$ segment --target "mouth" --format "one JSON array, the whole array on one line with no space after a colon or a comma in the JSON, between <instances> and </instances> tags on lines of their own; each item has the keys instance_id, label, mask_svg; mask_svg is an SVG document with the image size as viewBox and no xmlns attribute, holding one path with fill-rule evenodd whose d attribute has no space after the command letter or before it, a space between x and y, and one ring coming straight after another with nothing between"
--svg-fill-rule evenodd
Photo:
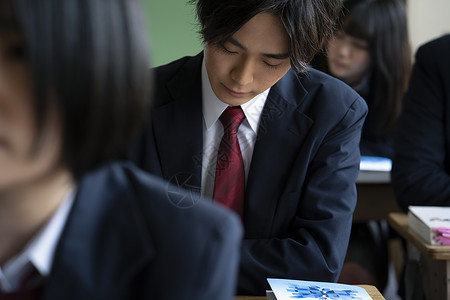
<instances>
[{"instance_id":1,"label":"mouth","mask_svg":"<svg viewBox=\"0 0 450 300\"><path fill-rule=\"evenodd\" d=\"M338 67L336 68L342 68L340 69L345 68L346 68L346 65L343 63L339 61L334 60L333 62L332 62L334 66Z\"/></svg>"},{"instance_id":2,"label":"mouth","mask_svg":"<svg viewBox=\"0 0 450 300\"><path fill-rule=\"evenodd\" d=\"M234 97L239 98L240 98L248 96L249 93L245 92L240 92L230 89L224 85L223 84L225 91L226 89L227 93Z\"/></svg>"}]
</instances>

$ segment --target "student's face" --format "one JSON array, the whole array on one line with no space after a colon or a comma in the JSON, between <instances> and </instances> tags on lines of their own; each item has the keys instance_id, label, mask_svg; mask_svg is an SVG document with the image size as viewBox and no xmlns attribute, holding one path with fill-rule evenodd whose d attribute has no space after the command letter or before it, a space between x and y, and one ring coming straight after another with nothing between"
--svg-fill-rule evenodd
<instances>
[{"instance_id":1,"label":"student's face","mask_svg":"<svg viewBox=\"0 0 450 300\"><path fill-rule=\"evenodd\" d=\"M272 86L285 75L290 68L289 51L289 39L279 18L269 13L260 13L251 19L243 26L223 45L212 43L205 44L205 63L210 83L215 94L220 100L232 106L241 105Z\"/></svg>"},{"instance_id":2,"label":"student's face","mask_svg":"<svg viewBox=\"0 0 450 300\"><path fill-rule=\"evenodd\" d=\"M38 140L35 140L37 136L34 113L32 105L32 84L29 64L24 55L24 44L20 35L10 31L0 30L0 193L20 189L26 184L39 182L54 171L59 160L61 133L55 111L51 112L46 116L42 133Z\"/></svg>"},{"instance_id":3,"label":"student's face","mask_svg":"<svg viewBox=\"0 0 450 300\"><path fill-rule=\"evenodd\" d=\"M347 34L342 31L338 31L335 36L328 43L328 62L330 73L334 76L345 82L351 86L353 86L359 83L369 70L371 62L371 57L368 44L365 40L353 37Z\"/></svg>"}]
</instances>

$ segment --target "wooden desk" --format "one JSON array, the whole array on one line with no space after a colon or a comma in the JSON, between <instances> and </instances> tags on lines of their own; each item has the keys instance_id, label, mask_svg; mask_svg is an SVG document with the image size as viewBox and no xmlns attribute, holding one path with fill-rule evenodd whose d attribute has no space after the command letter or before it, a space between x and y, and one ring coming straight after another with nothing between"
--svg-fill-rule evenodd
<instances>
[{"instance_id":1,"label":"wooden desk","mask_svg":"<svg viewBox=\"0 0 450 300\"><path fill-rule=\"evenodd\" d=\"M429 258L436 260L450 260L450 246L432 245L425 242L419 235L409 228L408 221L408 217L406 213L390 213L388 220L390 225L406 240L414 245L421 253Z\"/></svg>"},{"instance_id":2,"label":"wooden desk","mask_svg":"<svg viewBox=\"0 0 450 300\"><path fill-rule=\"evenodd\" d=\"M364 288L368 293L370 297L374 300L383 300L385 299L375 286L367 285L357 285Z\"/></svg>"},{"instance_id":3,"label":"wooden desk","mask_svg":"<svg viewBox=\"0 0 450 300\"><path fill-rule=\"evenodd\" d=\"M408 216L404 213L391 213L388 218L389 224L409 243L419 250L421 255L420 260L422 271L422 283L427 299L446 299L450 300L450 246L437 246L428 244L420 236L410 229L408 222Z\"/></svg>"},{"instance_id":4,"label":"wooden desk","mask_svg":"<svg viewBox=\"0 0 450 300\"><path fill-rule=\"evenodd\" d=\"M374 300L385 300L385 299L377 289L376 287L368 285L359 285L357 286L363 287ZM237 296L233 299L236 300L266 300L268 299L264 296Z\"/></svg>"}]
</instances>

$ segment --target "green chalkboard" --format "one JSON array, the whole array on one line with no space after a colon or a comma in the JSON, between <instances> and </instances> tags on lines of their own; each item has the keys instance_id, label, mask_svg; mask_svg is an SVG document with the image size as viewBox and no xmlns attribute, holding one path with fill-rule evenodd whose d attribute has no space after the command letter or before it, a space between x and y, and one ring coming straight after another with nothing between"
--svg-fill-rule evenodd
<instances>
[{"instance_id":1,"label":"green chalkboard","mask_svg":"<svg viewBox=\"0 0 450 300\"><path fill-rule=\"evenodd\" d=\"M200 36L198 33L198 23L195 16L195 6L187 3L187 0L142 0L143 7L145 11L150 36L151 46L151 66L158 66L169 62L181 57L188 55L195 55L203 48Z\"/></svg>"}]
</instances>

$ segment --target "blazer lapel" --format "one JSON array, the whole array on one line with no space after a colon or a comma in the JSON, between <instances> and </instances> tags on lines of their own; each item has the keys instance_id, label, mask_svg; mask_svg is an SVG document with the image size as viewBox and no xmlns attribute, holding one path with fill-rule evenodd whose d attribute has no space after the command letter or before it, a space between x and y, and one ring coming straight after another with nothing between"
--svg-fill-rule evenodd
<instances>
[{"instance_id":1,"label":"blazer lapel","mask_svg":"<svg viewBox=\"0 0 450 300\"><path fill-rule=\"evenodd\" d=\"M189 60L180 70L172 80L167 83L167 88L173 101L160 107L155 110L153 123L156 142L160 158L163 176L166 179L178 185L182 184L186 188L200 191L201 181L202 155L202 126L203 118L202 114L201 87L201 66L203 55L200 54Z\"/></svg>"},{"instance_id":2,"label":"blazer lapel","mask_svg":"<svg viewBox=\"0 0 450 300\"><path fill-rule=\"evenodd\" d=\"M311 119L301 112L302 99L306 96L307 92L301 84L293 71L289 71L279 82L272 87L263 110L247 183L244 214L246 238L266 236L271 232L271 228L278 203L282 195L289 192L289 187L286 187L294 162L298 155L299 150L313 123Z\"/></svg>"},{"instance_id":3,"label":"blazer lapel","mask_svg":"<svg viewBox=\"0 0 450 300\"><path fill-rule=\"evenodd\" d=\"M122 287L127 285L142 269L146 265L154 258L155 250L153 243L146 231L144 221L136 217L138 208L134 201L128 201L129 197L123 189L119 191L114 188L115 184L110 182L104 173L99 175L92 175L81 184L66 225L55 253L52 271L43 291L42 299L115 299L119 299L121 293L126 292ZM95 298L101 295L105 297Z\"/></svg>"}]
</instances>

